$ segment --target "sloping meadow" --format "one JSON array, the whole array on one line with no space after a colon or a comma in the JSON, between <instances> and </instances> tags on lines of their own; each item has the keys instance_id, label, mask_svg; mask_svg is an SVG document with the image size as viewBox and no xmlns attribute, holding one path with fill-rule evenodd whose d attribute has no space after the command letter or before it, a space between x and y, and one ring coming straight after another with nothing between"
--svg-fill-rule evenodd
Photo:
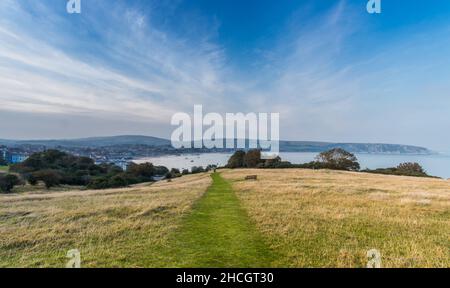
<instances>
[{"instance_id":1,"label":"sloping meadow","mask_svg":"<svg viewBox=\"0 0 450 288\"><path fill-rule=\"evenodd\" d=\"M323 170L319 171L297 169L275 170L228 170L222 173L223 177L232 182L234 189L253 222L262 233L270 247L281 256L271 266L290 267L365 267L368 261L367 252L372 249L376 249L381 253L381 267L450 267L450 181L437 179L377 175ZM257 175L257 181L244 181L245 175Z\"/></svg>"},{"instance_id":2,"label":"sloping meadow","mask_svg":"<svg viewBox=\"0 0 450 288\"><path fill-rule=\"evenodd\" d=\"M81 256L81 267L160 267L170 265L166 256L168 237L178 226L183 216L190 211L194 202L204 194L211 181L209 174L197 174L175 179L171 182L161 182L120 189L93 191L54 192L45 194L5 195L0 196L0 267L65 267L68 260L65 256L70 249L79 249Z\"/></svg>"}]
</instances>

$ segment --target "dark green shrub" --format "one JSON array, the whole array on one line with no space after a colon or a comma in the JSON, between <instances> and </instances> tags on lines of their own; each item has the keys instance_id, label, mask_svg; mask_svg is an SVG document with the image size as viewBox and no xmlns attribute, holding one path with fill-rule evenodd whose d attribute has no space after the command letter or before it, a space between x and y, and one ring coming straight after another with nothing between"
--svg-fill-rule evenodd
<instances>
[{"instance_id":1,"label":"dark green shrub","mask_svg":"<svg viewBox=\"0 0 450 288\"><path fill-rule=\"evenodd\" d=\"M24 175L25 180L31 185L34 186L38 184L38 181L35 176L31 173Z\"/></svg>"},{"instance_id":2,"label":"dark green shrub","mask_svg":"<svg viewBox=\"0 0 450 288\"><path fill-rule=\"evenodd\" d=\"M167 174L169 171L169 169L163 166L156 166L154 167L155 169L155 175L157 175L161 176Z\"/></svg>"},{"instance_id":3,"label":"dark green shrub","mask_svg":"<svg viewBox=\"0 0 450 288\"><path fill-rule=\"evenodd\" d=\"M403 163L399 165L396 167L386 168L382 168L373 170L367 169L362 172L365 172L378 174L393 175L403 176L422 177L433 177L429 175L428 175L421 165L417 163L411 163L407 162L409 163Z\"/></svg>"},{"instance_id":4,"label":"dark green shrub","mask_svg":"<svg viewBox=\"0 0 450 288\"><path fill-rule=\"evenodd\" d=\"M11 174L6 174L8 175L0 175L0 192L6 193L10 193L14 186L19 185L21 182L19 178L15 175Z\"/></svg>"},{"instance_id":5,"label":"dark green shrub","mask_svg":"<svg viewBox=\"0 0 450 288\"><path fill-rule=\"evenodd\" d=\"M129 185L129 180L125 174L119 174L110 178L108 182L108 188L114 188L125 187Z\"/></svg>"},{"instance_id":6,"label":"dark green shrub","mask_svg":"<svg viewBox=\"0 0 450 288\"><path fill-rule=\"evenodd\" d=\"M360 168L360 166L355 155L340 148L336 148L331 150L320 153L316 158L316 163L313 164L313 166L316 165L318 169L332 169L339 170L358 171Z\"/></svg>"},{"instance_id":7,"label":"dark green shrub","mask_svg":"<svg viewBox=\"0 0 450 288\"><path fill-rule=\"evenodd\" d=\"M234 169L235 168L240 168L244 167L244 158L246 154L244 151L238 150L240 151L236 151L230 158L226 166L228 168Z\"/></svg>"},{"instance_id":8,"label":"dark green shrub","mask_svg":"<svg viewBox=\"0 0 450 288\"><path fill-rule=\"evenodd\" d=\"M194 174L201 173L205 172L205 169L201 166L193 166L191 169L191 173Z\"/></svg>"},{"instance_id":9,"label":"dark green shrub","mask_svg":"<svg viewBox=\"0 0 450 288\"><path fill-rule=\"evenodd\" d=\"M32 174L37 181L43 181L47 189L49 189L52 187L60 185L63 178L58 170L46 169L47 170L42 170L34 172Z\"/></svg>"},{"instance_id":10,"label":"dark green shrub","mask_svg":"<svg viewBox=\"0 0 450 288\"><path fill-rule=\"evenodd\" d=\"M48 179L46 181L50 186L54 186L60 184L83 186L88 185L93 177L106 176L112 177L113 176L123 172L121 168L112 164L108 164L96 165L93 160L87 157L79 157L63 152L56 150L48 150L43 152L32 154L28 159L21 163L12 166L11 169L23 175L32 185L37 183L36 175L40 175L41 179L50 170L58 174L55 181ZM46 171L43 175L42 171Z\"/></svg>"},{"instance_id":11,"label":"dark green shrub","mask_svg":"<svg viewBox=\"0 0 450 288\"><path fill-rule=\"evenodd\" d=\"M402 163L397 166L397 171L405 175L427 175L426 171L423 168L420 164L416 163L406 162L407 163Z\"/></svg>"},{"instance_id":12,"label":"dark green shrub","mask_svg":"<svg viewBox=\"0 0 450 288\"><path fill-rule=\"evenodd\" d=\"M254 150L250 150L245 154L244 159L244 167L250 168L254 168L258 167L259 164L263 164L264 162L265 161L261 160L261 150L257 149L252 149Z\"/></svg>"}]
</instances>

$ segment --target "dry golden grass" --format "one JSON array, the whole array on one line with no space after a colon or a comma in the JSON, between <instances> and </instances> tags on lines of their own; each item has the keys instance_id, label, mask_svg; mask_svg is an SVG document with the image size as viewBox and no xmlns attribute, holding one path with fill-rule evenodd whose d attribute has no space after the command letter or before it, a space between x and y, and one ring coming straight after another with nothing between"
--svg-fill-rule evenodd
<instances>
[{"instance_id":1,"label":"dry golden grass","mask_svg":"<svg viewBox=\"0 0 450 288\"><path fill-rule=\"evenodd\" d=\"M183 215L190 210L194 202L204 194L211 181L209 174L198 174L175 179L171 182L159 182L152 185L139 185L131 188L96 191L81 191L55 192L20 195L0 195L0 267L63 267L67 261L65 257L69 249L80 249L83 267L158 267L167 265L166 249L165 245L170 234L177 228Z\"/></svg>"},{"instance_id":2,"label":"dry golden grass","mask_svg":"<svg viewBox=\"0 0 450 288\"><path fill-rule=\"evenodd\" d=\"M241 203L233 202L236 207L242 205L250 217L250 225L255 224L274 256L265 266L292 267L363 267L367 264L366 252L373 247L381 252L383 267L450 267L450 181L434 179L391 176L357 173L288 169L284 170L221 170L222 176L231 182ZM184 243L181 231L195 231L185 219L194 219L199 227L203 227L209 223L196 222L197 216L203 220L206 207L209 214L220 219L229 214L216 210L218 206L230 207L209 201L216 196L232 197L220 190L226 184L213 186L218 192L202 198L203 204L192 210L194 203L204 194L211 182L210 174L197 174L175 179L171 182L139 185L129 188L98 191L55 191L45 192L38 189L27 194L0 195L0 267L64 267L67 260L65 256L67 251L75 248L81 251L82 267L172 267L190 259L180 259L179 251L171 246L179 240ZM221 220L216 226L214 222L210 231L223 230L223 234L241 235L244 230L234 231L237 226L228 224ZM244 241L236 253L244 255L250 244ZM258 181L244 181L245 175L258 175ZM194 245L192 255L197 255L199 248ZM191 211L198 211L189 217L181 217ZM222 247L219 240L211 244ZM193 259L200 264L205 259ZM257 251L264 254L268 251Z\"/></svg>"},{"instance_id":3,"label":"dry golden grass","mask_svg":"<svg viewBox=\"0 0 450 288\"><path fill-rule=\"evenodd\" d=\"M271 248L280 254L273 266L290 267L363 267L367 264L366 252L374 247L382 253L382 267L450 267L450 181L434 179L392 176L332 171L320 171L296 169L284 170L222 170L223 177L231 181L244 207L255 224L265 237ZM243 181L245 175L258 175L258 181Z\"/></svg>"}]
</instances>

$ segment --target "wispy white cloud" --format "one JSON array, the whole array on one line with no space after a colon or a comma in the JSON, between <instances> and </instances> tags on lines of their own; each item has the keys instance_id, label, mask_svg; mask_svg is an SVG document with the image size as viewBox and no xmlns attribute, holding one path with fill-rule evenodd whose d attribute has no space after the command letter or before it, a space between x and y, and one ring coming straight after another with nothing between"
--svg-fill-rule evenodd
<instances>
[{"instance_id":1,"label":"wispy white cloud","mask_svg":"<svg viewBox=\"0 0 450 288\"><path fill-rule=\"evenodd\" d=\"M20 4L8 1L2 4L2 11L8 14L1 23L0 32L0 58L2 65L0 69L1 101L3 110L17 110L38 113L76 113L83 112L120 114L124 117L137 117L154 121L164 121L179 109L190 107L196 101L206 100L209 95L222 92L220 60L223 56L219 47L205 39L195 47L151 27L145 16L136 10L123 7L124 13L112 13L106 21L101 23L94 17L85 19L96 25L95 29L103 31L104 51L96 51L105 54L98 57L107 60L94 59L90 62L74 53L70 53L48 43L58 41L46 39L45 34L37 33L41 27L21 26L17 19L33 16L22 9ZM48 27L61 21L61 15L48 14L43 26ZM116 63L108 63L109 60L118 60ZM61 37L71 37L62 33ZM112 27L106 26L114 22ZM117 63L120 67L114 67Z\"/></svg>"},{"instance_id":2,"label":"wispy white cloud","mask_svg":"<svg viewBox=\"0 0 450 288\"><path fill-rule=\"evenodd\" d=\"M340 61L338 60L349 52L343 51L348 43L348 39L358 32L359 16L351 6L345 6L346 1L340 1L326 13L319 17L308 21L292 22L287 32L279 38L278 45L271 50L260 52L268 57L267 62L271 64L262 72L264 76L254 83L254 88L247 104L259 110L275 110L280 112L283 127L282 131L292 131L284 134L284 138L299 139L325 139L323 131L333 131L331 138L340 132L345 121L341 117L353 109L354 99L360 95L361 89L361 75L355 74L354 67L357 63Z\"/></svg>"},{"instance_id":3,"label":"wispy white cloud","mask_svg":"<svg viewBox=\"0 0 450 288\"><path fill-rule=\"evenodd\" d=\"M135 132L138 125L142 134L153 134L157 130L160 136L168 136L171 114L181 111L190 112L194 104L203 104L208 111L221 112L281 112L282 138L345 141L398 142L427 145L432 130L437 135L449 122L445 116L433 121L432 116L443 115L441 110L450 107L448 98L444 91L448 91L448 52L450 31L448 27L411 27L410 31L385 43L367 40L372 36L365 34L370 28L364 10L344 0L333 3L327 11L310 16L307 9L292 13L291 20L280 35L272 35L275 40L269 45L255 49L255 69L243 69L231 59L227 50L217 38L220 22L216 19L197 22L196 18L179 22L189 27L186 33L177 34L163 25L156 25L153 18L166 11L168 18L173 8L158 11L159 1L148 1L145 8L127 5L125 1L109 1L89 0L88 4L83 3L83 15L69 15L64 12L64 4L59 9L52 1L2 0L0 4L0 122L14 112L31 125L30 119L45 119L44 123L49 123L49 119L69 118L80 123L78 131L70 131L75 136L88 136L116 130L108 126L108 119L118 127L117 134L126 132L124 126ZM413 123L435 127L426 131L427 137L417 137L417 130L407 124ZM87 135L85 121L79 120L88 115L92 124ZM62 129L55 125L55 132L46 135L66 135ZM399 120L395 111L401 111L402 116ZM425 120L419 124L416 115ZM170 1L170 5L177 6L176 2Z\"/></svg>"}]
</instances>

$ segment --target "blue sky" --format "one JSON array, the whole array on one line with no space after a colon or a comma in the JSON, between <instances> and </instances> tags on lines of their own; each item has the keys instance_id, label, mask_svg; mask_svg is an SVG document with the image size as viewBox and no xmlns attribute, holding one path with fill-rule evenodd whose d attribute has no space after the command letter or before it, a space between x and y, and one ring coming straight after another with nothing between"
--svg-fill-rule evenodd
<instances>
[{"instance_id":1,"label":"blue sky","mask_svg":"<svg viewBox=\"0 0 450 288\"><path fill-rule=\"evenodd\" d=\"M119 1L81 0L82 14L66 14L66 0L1 0L0 8L0 138L60 138L128 134L140 134L167 137L171 135L170 117L176 112L192 112L193 104L203 104L205 112L280 112L281 138L295 140L314 140L344 142L378 142L422 145L437 150L450 150L450 116L450 0L408 1L382 0L382 14L372 16L366 12L366 0L279 1L259 0L175 0L171 1L125 0Z\"/></svg>"}]
</instances>

